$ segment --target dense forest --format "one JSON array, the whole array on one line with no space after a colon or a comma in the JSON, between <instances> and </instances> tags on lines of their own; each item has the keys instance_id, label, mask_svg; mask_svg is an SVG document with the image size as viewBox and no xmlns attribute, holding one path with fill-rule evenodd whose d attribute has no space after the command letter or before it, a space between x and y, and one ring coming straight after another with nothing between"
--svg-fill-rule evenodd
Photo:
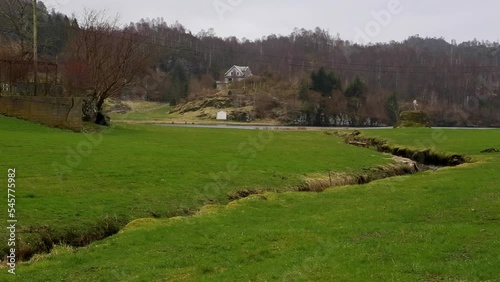
<instances>
[{"instance_id":1,"label":"dense forest","mask_svg":"<svg viewBox=\"0 0 500 282\"><path fill-rule=\"evenodd\" d=\"M400 111L411 109L413 101L417 100L420 108L431 115L434 125L453 126L500 126L500 64L500 47L498 42L480 42L476 40L460 43L448 42L441 38L424 38L414 35L403 41L364 45L360 45L344 40L320 28L313 30L295 29L288 35L270 35L254 41L233 37L219 38L212 29L194 34L177 22L169 24L160 17L102 30L118 40L140 42L142 52L149 52L148 64L133 72L132 84L123 85L125 90L105 95L138 96L144 98L179 103L206 88L212 88L216 79L220 80L227 69L233 65L248 65L257 77L264 81L285 84L297 90L290 100L299 101L300 105L291 112L288 122L313 125L371 125L390 124L396 120ZM84 64L89 55L74 57L76 44L71 44L72 37L83 30L92 30L95 26L54 11L47 11L43 3L39 1L39 51L42 57L61 66L61 82L68 93L85 92L90 86L70 87L63 74L77 68L80 76L83 68L76 63ZM4 0L0 6L0 59L30 60L32 47L30 1L24 0ZM75 79L75 73L66 76Z\"/></svg>"}]
</instances>

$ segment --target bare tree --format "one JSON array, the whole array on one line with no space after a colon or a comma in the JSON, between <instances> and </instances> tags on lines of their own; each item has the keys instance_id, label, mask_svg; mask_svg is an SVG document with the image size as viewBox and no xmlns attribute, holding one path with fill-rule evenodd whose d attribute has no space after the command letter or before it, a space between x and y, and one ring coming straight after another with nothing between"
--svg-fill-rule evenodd
<instances>
[{"instance_id":1,"label":"bare tree","mask_svg":"<svg viewBox=\"0 0 500 282\"><path fill-rule=\"evenodd\" d=\"M3 33L8 35L8 39L16 44L21 53L24 57L32 48L31 44L33 36L32 35L32 21L33 17L32 12L32 6L31 1L21 0L2 0L0 3L0 27Z\"/></svg>"},{"instance_id":2,"label":"bare tree","mask_svg":"<svg viewBox=\"0 0 500 282\"><path fill-rule=\"evenodd\" d=\"M95 117L102 117L102 108L106 98L118 96L128 87L132 85L140 73L149 65L153 53L147 44L145 38L137 34L125 31L117 26L117 20L109 20L104 12L92 11L87 11L80 27L73 26L65 54L66 61L65 68L65 81L68 91L72 91L71 95L82 95L86 97L83 110L84 120L100 123Z\"/></svg>"}]
</instances>

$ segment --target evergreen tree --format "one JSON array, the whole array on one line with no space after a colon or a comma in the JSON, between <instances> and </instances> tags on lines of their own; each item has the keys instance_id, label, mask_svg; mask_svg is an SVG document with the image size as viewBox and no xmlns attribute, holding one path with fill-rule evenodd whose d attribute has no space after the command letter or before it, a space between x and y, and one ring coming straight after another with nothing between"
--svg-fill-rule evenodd
<instances>
[{"instance_id":1,"label":"evergreen tree","mask_svg":"<svg viewBox=\"0 0 500 282\"><path fill-rule=\"evenodd\" d=\"M348 86L344 93L345 96L351 98L363 98L365 93L367 89L366 85L362 82L358 76L356 76L355 80Z\"/></svg>"},{"instance_id":2,"label":"evergreen tree","mask_svg":"<svg viewBox=\"0 0 500 282\"><path fill-rule=\"evenodd\" d=\"M171 84L170 84L168 96L168 101L171 105L175 105L179 103L183 99L187 98L189 91L189 84L190 80L188 75L183 64L179 60L171 71L169 75Z\"/></svg>"},{"instance_id":3,"label":"evergreen tree","mask_svg":"<svg viewBox=\"0 0 500 282\"><path fill-rule=\"evenodd\" d=\"M312 72L311 76L312 86L312 90L320 93L324 97L332 97L334 90L341 90L341 82L339 78L332 72L327 72L325 68L321 67L317 72Z\"/></svg>"},{"instance_id":4,"label":"evergreen tree","mask_svg":"<svg viewBox=\"0 0 500 282\"><path fill-rule=\"evenodd\" d=\"M396 93L394 93L387 99L386 108L388 116L390 120L393 124L396 124L399 119L399 115L400 111L399 102Z\"/></svg>"}]
</instances>

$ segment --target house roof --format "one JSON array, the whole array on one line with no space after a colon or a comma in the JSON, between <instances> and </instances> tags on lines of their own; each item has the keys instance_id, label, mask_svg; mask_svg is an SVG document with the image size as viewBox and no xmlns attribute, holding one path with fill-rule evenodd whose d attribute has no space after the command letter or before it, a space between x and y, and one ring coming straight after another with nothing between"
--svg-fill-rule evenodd
<instances>
[{"instance_id":1,"label":"house roof","mask_svg":"<svg viewBox=\"0 0 500 282\"><path fill-rule=\"evenodd\" d=\"M224 76L230 76L229 73L234 69L236 69L243 74L246 74L249 70L250 72L250 67L248 66L239 66L235 65L233 66L226 72Z\"/></svg>"},{"instance_id":2,"label":"house roof","mask_svg":"<svg viewBox=\"0 0 500 282\"><path fill-rule=\"evenodd\" d=\"M249 66L235 66L243 72L245 72L249 70L250 69Z\"/></svg>"}]
</instances>

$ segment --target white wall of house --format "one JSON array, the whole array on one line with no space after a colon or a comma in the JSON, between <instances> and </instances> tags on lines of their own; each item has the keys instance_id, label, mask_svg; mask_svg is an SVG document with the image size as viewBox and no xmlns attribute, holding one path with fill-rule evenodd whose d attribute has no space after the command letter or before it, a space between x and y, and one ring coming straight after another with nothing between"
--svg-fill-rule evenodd
<instances>
[{"instance_id":1,"label":"white wall of house","mask_svg":"<svg viewBox=\"0 0 500 282\"><path fill-rule=\"evenodd\" d=\"M236 66L236 65L232 67L225 73L225 83L228 83L241 81L250 76L252 76L251 72L249 68L250 67L246 67Z\"/></svg>"}]
</instances>

